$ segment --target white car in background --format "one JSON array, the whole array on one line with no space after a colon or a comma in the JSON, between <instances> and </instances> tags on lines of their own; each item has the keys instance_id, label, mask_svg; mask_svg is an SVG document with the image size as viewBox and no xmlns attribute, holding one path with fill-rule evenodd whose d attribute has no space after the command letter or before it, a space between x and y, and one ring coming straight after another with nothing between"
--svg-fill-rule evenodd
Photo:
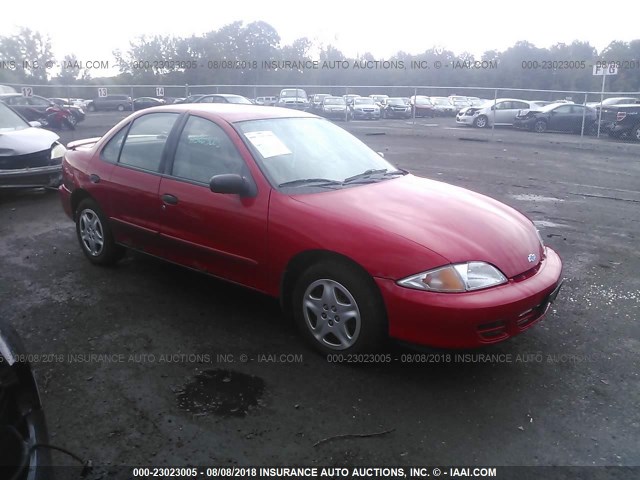
<instances>
[{"instance_id":1,"label":"white car in background","mask_svg":"<svg viewBox=\"0 0 640 480\"><path fill-rule=\"evenodd\" d=\"M484 128L492 126L493 124L503 126L512 126L516 116L520 110L524 110L537 109L535 102L518 99L506 98L501 98L494 101L490 100L481 105L473 107L466 107L459 111L456 117L456 123L462 125L473 126L479 128Z\"/></svg>"}]
</instances>

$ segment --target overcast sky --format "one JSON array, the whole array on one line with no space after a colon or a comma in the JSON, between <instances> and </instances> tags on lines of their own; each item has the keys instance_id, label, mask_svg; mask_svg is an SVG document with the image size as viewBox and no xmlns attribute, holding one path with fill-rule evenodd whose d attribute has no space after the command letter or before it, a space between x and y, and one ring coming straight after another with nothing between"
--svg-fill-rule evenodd
<instances>
[{"instance_id":1,"label":"overcast sky","mask_svg":"<svg viewBox=\"0 0 640 480\"><path fill-rule=\"evenodd\" d=\"M610 22L599 11L607 6L601 3L595 10L584 3L562 2L558 0L518 1L415 1L393 0L385 10L383 3L324 0L318 2L281 0L193 1L168 1L102 0L53 2L49 0L31 0L26 3L11 1L3 6L2 35L15 34L19 27L25 26L50 36L56 58L61 59L66 54L75 53L79 60L112 60L111 52L116 48L126 49L130 40L142 34L155 34L185 36L207 32L237 20L248 22L262 20L274 25L285 45L304 35L322 44L333 44L350 57L370 51L377 59L384 59L401 50L414 55L434 46L448 48L458 54L467 51L478 56L488 49L504 50L519 40L527 40L539 47L548 47L559 42L569 43L576 39L588 41L600 51L614 40L628 41L638 37L639 5L616 8Z\"/></svg>"}]
</instances>

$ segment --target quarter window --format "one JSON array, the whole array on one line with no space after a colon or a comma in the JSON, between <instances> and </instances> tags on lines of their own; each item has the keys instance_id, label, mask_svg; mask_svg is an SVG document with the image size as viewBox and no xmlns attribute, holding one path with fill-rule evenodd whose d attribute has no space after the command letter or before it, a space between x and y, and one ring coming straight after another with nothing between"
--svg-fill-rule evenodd
<instances>
[{"instance_id":1,"label":"quarter window","mask_svg":"<svg viewBox=\"0 0 640 480\"><path fill-rule=\"evenodd\" d=\"M117 163L121 148L128 126L128 125L123 128L111 138L107 144L103 149L101 153L101 158L105 161L112 163Z\"/></svg>"}]
</instances>

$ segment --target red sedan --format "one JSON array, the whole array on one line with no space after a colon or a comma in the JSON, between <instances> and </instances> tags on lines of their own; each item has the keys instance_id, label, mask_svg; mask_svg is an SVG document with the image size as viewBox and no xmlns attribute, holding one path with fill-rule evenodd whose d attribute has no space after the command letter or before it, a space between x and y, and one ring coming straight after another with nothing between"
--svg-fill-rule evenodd
<instances>
[{"instance_id":1,"label":"red sedan","mask_svg":"<svg viewBox=\"0 0 640 480\"><path fill-rule=\"evenodd\" d=\"M340 127L311 114L273 107L226 105L173 105L136 112L112 128L103 138L70 143L63 165L62 203L67 214L75 221L80 246L91 263L102 265L118 262L126 248L138 250L280 298L283 310L294 317L303 335L321 352L358 352L374 350L388 336L411 343L453 348L467 348L498 342L523 332L543 317L560 288L562 265L557 253L545 246L532 222L519 212L495 200L461 188L415 176L398 169Z\"/></svg>"}]
</instances>

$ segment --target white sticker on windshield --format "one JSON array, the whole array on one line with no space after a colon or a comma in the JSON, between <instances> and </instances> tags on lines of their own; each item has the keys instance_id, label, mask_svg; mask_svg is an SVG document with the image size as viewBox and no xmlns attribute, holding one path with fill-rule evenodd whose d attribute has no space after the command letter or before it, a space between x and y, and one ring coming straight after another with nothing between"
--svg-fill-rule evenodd
<instances>
[{"instance_id":1,"label":"white sticker on windshield","mask_svg":"<svg viewBox=\"0 0 640 480\"><path fill-rule=\"evenodd\" d=\"M286 155L292 153L282 141L271 131L255 131L245 133L245 135L264 158L268 158L281 155Z\"/></svg>"}]
</instances>

